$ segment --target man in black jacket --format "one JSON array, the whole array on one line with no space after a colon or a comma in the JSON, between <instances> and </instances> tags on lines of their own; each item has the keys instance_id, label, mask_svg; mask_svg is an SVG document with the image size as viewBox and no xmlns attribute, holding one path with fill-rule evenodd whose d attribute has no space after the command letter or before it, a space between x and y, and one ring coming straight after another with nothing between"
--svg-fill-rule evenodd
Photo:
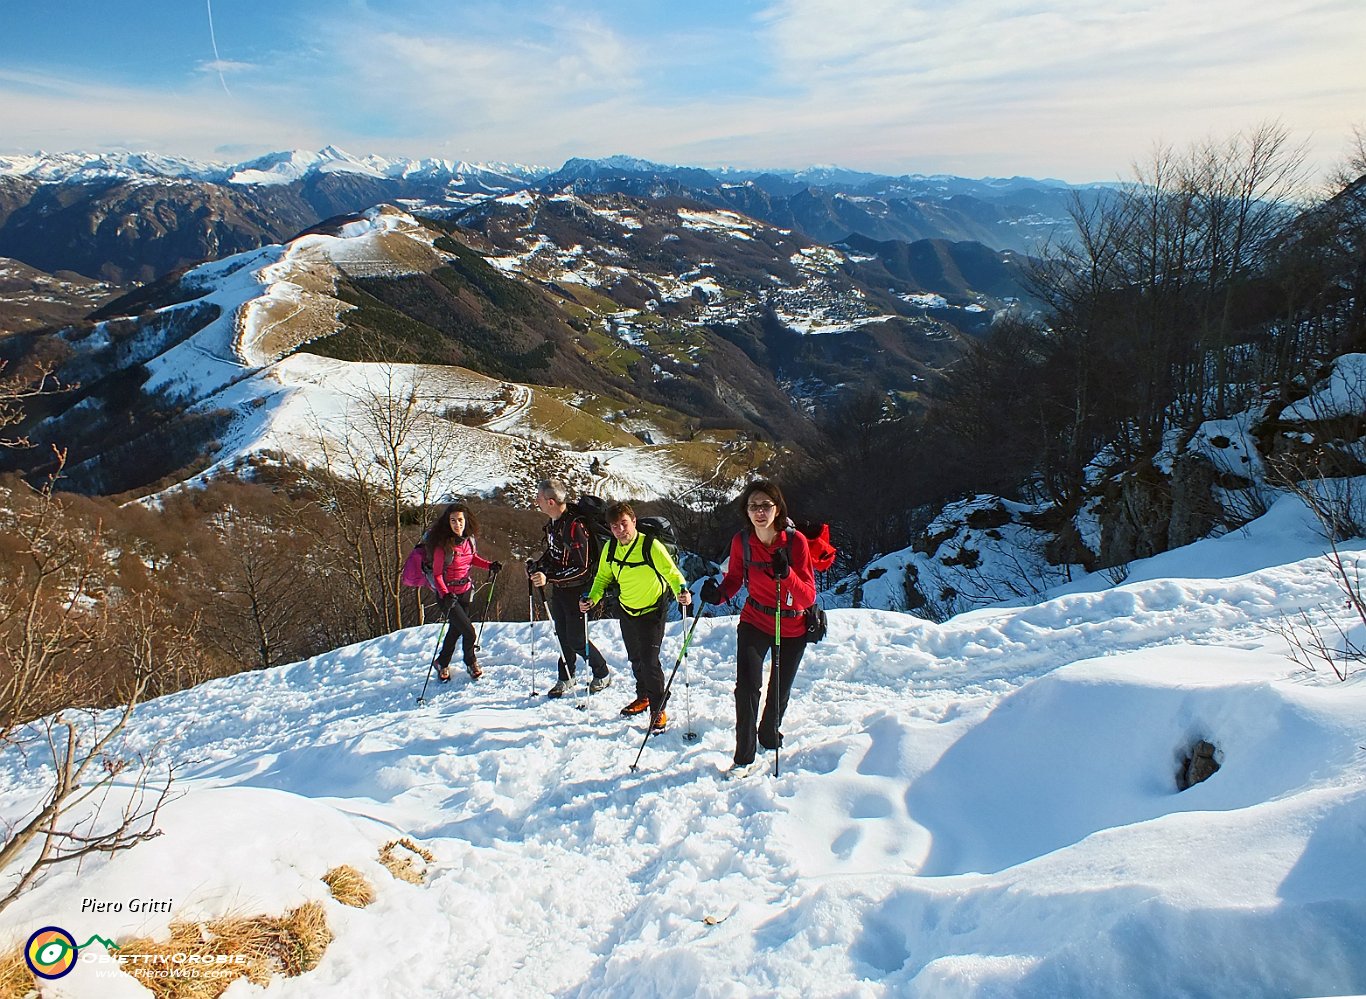
<instances>
[{"instance_id":1,"label":"man in black jacket","mask_svg":"<svg viewBox=\"0 0 1366 999\"><path fill-rule=\"evenodd\" d=\"M544 527L547 544L545 554L529 565L531 584L539 588L551 583L549 608L561 650L557 682L548 693L549 697L561 697L571 690L577 658L582 656L592 669L593 678L589 685L589 693L597 693L610 685L611 679L605 659L599 650L588 641L586 622L578 607L580 598L590 587L595 569L592 535L584 519L569 514L566 488L559 479L546 479L537 484L536 505L550 520Z\"/></svg>"}]
</instances>

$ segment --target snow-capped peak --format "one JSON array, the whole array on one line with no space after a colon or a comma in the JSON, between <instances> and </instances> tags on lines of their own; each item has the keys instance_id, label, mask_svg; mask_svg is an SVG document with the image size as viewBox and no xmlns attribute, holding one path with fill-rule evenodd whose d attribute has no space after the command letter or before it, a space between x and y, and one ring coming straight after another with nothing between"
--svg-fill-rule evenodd
<instances>
[{"instance_id":1,"label":"snow-capped peak","mask_svg":"<svg viewBox=\"0 0 1366 999\"><path fill-rule=\"evenodd\" d=\"M236 164L141 152L74 152L0 155L0 176L19 176L45 183L85 183L103 180L127 180L143 178L170 178L245 185L277 185L290 183L321 173L352 173L378 179L445 181L467 179L480 180L493 189L531 182L550 172L545 167L508 163L484 164L430 157L392 159L372 154L360 158L331 143L317 151L297 150L274 151Z\"/></svg>"},{"instance_id":2,"label":"snow-capped peak","mask_svg":"<svg viewBox=\"0 0 1366 999\"><path fill-rule=\"evenodd\" d=\"M360 174L378 178L385 175L379 171L332 144L315 153L297 150L272 153L237 167L228 179L229 184L285 184L300 180L311 174L343 172Z\"/></svg>"},{"instance_id":3,"label":"snow-capped peak","mask_svg":"<svg viewBox=\"0 0 1366 999\"><path fill-rule=\"evenodd\" d=\"M46 183L85 183L102 180L150 177L192 179L221 182L232 168L229 164L144 152L90 152L80 151L57 153L38 151L32 154L0 155L0 175L20 176Z\"/></svg>"}]
</instances>

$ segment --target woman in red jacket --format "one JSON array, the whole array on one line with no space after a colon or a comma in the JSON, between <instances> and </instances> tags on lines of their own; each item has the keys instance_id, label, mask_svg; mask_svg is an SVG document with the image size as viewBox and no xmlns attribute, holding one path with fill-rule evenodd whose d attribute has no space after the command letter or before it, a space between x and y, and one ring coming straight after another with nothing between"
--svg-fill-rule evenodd
<instances>
[{"instance_id":1,"label":"woman in red jacket","mask_svg":"<svg viewBox=\"0 0 1366 999\"><path fill-rule=\"evenodd\" d=\"M477 553L475 539L478 529L474 514L464 502L455 502L446 507L425 534L423 544L432 569L432 578L440 610L448 616L448 627L437 660L439 681L450 681L450 663L457 637L463 638L463 655L466 669L472 679L479 679L483 673L476 657L476 634L471 619L473 586L470 576L471 566L490 570L496 574L501 568L501 563L488 561Z\"/></svg>"},{"instance_id":2,"label":"woman in red jacket","mask_svg":"<svg viewBox=\"0 0 1366 999\"><path fill-rule=\"evenodd\" d=\"M741 494L740 501L749 525L732 539L727 570L720 584L708 579L701 592L702 600L718 605L733 597L743 584L749 590L737 626L736 739L734 763L726 775L739 776L752 771L757 743L767 750L778 749L782 741L780 726L806 642L805 609L815 603L815 585L806 537L791 527L785 501L777 485L767 480L752 481ZM775 644L775 619L780 623L781 635L777 692L770 686L761 719L756 723L766 660Z\"/></svg>"}]
</instances>

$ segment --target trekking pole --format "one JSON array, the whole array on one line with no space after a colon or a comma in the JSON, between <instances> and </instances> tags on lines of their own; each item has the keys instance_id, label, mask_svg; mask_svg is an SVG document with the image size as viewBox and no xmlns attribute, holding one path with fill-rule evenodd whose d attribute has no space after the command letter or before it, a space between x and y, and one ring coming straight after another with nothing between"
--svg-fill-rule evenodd
<instances>
[{"instance_id":1,"label":"trekking pole","mask_svg":"<svg viewBox=\"0 0 1366 999\"><path fill-rule=\"evenodd\" d=\"M436 644L429 662L429 666L422 690L417 699L417 704L421 707L425 702L425 696L435 664L439 656L442 643L450 619L446 619L439 630Z\"/></svg>"},{"instance_id":2,"label":"trekking pole","mask_svg":"<svg viewBox=\"0 0 1366 999\"><path fill-rule=\"evenodd\" d=\"M480 652L483 631L488 615L493 597L497 576L497 572L491 571L485 585L488 587L488 593L480 621L479 629L476 637L475 650Z\"/></svg>"},{"instance_id":3,"label":"trekking pole","mask_svg":"<svg viewBox=\"0 0 1366 999\"><path fill-rule=\"evenodd\" d=\"M700 618L701 604L700 599L693 614L691 625L687 627L683 634L682 646L667 680L659 708L651 713L651 717L664 710L670 697L672 684L680 666L684 661L689 648L694 631ZM638 769L638 764L646 744L653 733L653 723L647 725L645 736L635 759L629 769L634 772ZM689 733L695 739L696 733Z\"/></svg>"},{"instance_id":4,"label":"trekking pole","mask_svg":"<svg viewBox=\"0 0 1366 999\"><path fill-rule=\"evenodd\" d=\"M539 587L534 590L539 600L543 617L548 621L553 621L553 617L545 591L545 587ZM556 631L557 636L559 631Z\"/></svg>"},{"instance_id":5,"label":"trekking pole","mask_svg":"<svg viewBox=\"0 0 1366 999\"><path fill-rule=\"evenodd\" d=\"M778 713L780 704L779 689L781 636L781 580L775 579L775 593L777 605L775 609L775 641L768 695L773 707L774 727L774 754L775 762L774 777L779 776L780 771L779 748L779 722Z\"/></svg>"},{"instance_id":6,"label":"trekking pole","mask_svg":"<svg viewBox=\"0 0 1366 999\"><path fill-rule=\"evenodd\" d=\"M690 682L690 675L685 660L683 667L684 673L686 722L686 729L684 735L684 741L690 743L696 741L699 737L698 733L694 730L691 709ZM698 606L694 613L695 618L700 617L701 609L701 603L700 598L697 602ZM692 637L690 632L685 637L685 642Z\"/></svg>"},{"instance_id":7,"label":"trekking pole","mask_svg":"<svg viewBox=\"0 0 1366 999\"><path fill-rule=\"evenodd\" d=\"M536 657L536 632L535 625L536 621L534 599L534 587L531 581L531 575L529 570L527 574L528 588L528 601L530 641L530 655L532 660L531 683L530 697L537 696L536 681L538 669Z\"/></svg>"},{"instance_id":8,"label":"trekking pole","mask_svg":"<svg viewBox=\"0 0 1366 999\"><path fill-rule=\"evenodd\" d=\"M581 702L577 680L577 673L576 664L570 664L566 667L570 674L570 678L573 689L576 709L582 711L586 710L586 702ZM583 658L591 676L591 661L589 653L588 612L584 611L582 615L584 644L583 649Z\"/></svg>"}]
</instances>

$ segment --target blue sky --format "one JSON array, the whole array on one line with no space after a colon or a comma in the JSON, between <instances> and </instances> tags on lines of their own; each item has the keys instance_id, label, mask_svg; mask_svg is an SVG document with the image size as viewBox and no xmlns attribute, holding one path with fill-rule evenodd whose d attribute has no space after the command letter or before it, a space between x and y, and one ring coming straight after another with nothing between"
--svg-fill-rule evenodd
<instances>
[{"instance_id":1,"label":"blue sky","mask_svg":"<svg viewBox=\"0 0 1366 999\"><path fill-rule=\"evenodd\" d=\"M1277 120L1307 145L1310 167L1321 174L1344 157L1353 126L1366 125L1366 17L1360 0L829 0L581 0L573 5L510 0L137 0L53 0L43 3L0 0L0 151L132 149L236 161L270 150L338 145L353 153L516 161L556 166L569 156L631 155L702 166L799 167L821 162L883 172L1050 176L1077 181L1123 178L1161 142L1179 148Z\"/></svg>"}]
</instances>

